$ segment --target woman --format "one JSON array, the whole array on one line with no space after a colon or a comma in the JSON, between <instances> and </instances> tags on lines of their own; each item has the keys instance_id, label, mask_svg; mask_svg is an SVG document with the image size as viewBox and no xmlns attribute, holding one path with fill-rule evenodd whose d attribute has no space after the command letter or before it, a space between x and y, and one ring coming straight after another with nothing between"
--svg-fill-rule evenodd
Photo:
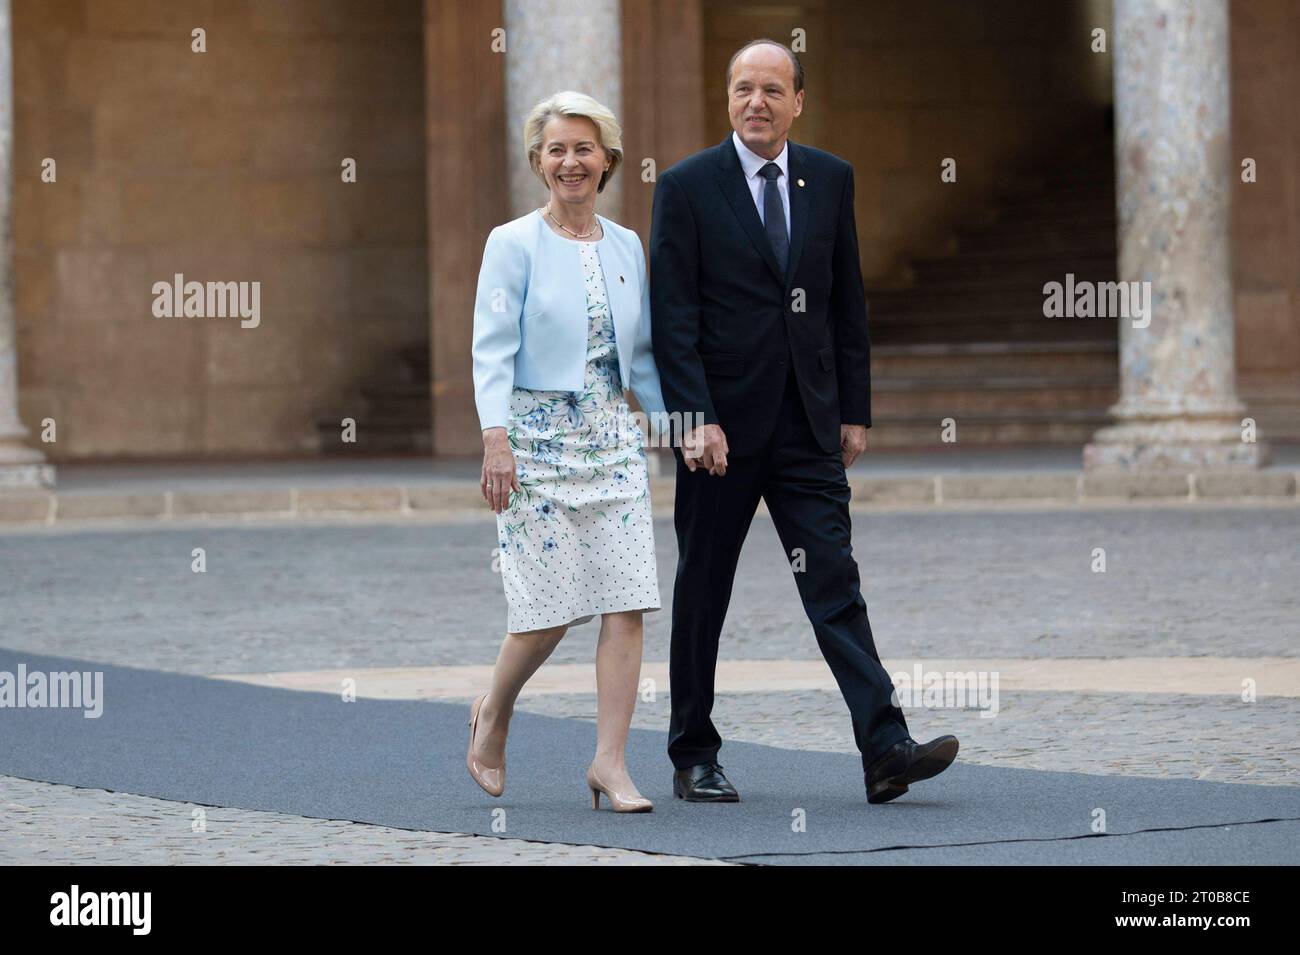
<instances>
[{"instance_id":1,"label":"woman","mask_svg":"<svg viewBox=\"0 0 1300 955\"><path fill-rule=\"evenodd\" d=\"M508 607L507 634L494 669L490 689L472 704L467 768L480 787L496 797L504 790L506 733L518 693L571 627L602 615L596 658L598 710L596 755L586 773L594 809L603 791L616 811L651 811L627 773L624 751L637 691L642 648L642 612L660 609L643 433L630 418L623 391L630 387L645 413L663 412L664 404L651 349L649 299L644 252L636 234L594 213L596 198L622 162L621 130L612 112L587 95L566 90L538 104L525 120L524 137L529 164L551 193L546 206L492 230L487 241L477 287L473 340L473 377L484 446L481 491L497 515L501 570Z\"/></svg>"}]
</instances>

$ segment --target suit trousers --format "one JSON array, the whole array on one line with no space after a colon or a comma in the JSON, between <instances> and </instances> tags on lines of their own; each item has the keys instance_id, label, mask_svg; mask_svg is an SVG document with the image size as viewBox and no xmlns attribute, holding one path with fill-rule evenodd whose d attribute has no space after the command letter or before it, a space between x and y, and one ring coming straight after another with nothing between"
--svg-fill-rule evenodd
<instances>
[{"instance_id":1,"label":"suit trousers","mask_svg":"<svg viewBox=\"0 0 1300 955\"><path fill-rule=\"evenodd\" d=\"M892 683L877 654L851 546L850 491L839 450L825 453L814 439L791 367L774 432L760 453L729 460L725 476L710 475L702 465L692 472L685 465L680 447L673 450L677 459L675 525L679 554L673 596L670 658L671 708L668 753L676 769L715 761L722 742L711 720L719 639L730 600L738 558L760 498L764 500L794 574L798 592L820 648L849 708L854 738L865 766L910 734L902 710L894 704Z\"/></svg>"}]
</instances>

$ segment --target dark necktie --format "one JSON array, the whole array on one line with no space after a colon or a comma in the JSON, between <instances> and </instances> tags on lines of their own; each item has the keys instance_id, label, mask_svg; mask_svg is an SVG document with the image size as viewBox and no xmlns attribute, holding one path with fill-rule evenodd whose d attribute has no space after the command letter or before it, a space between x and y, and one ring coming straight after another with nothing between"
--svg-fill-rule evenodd
<instances>
[{"instance_id":1,"label":"dark necktie","mask_svg":"<svg viewBox=\"0 0 1300 955\"><path fill-rule=\"evenodd\" d=\"M777 180L781 173L780 167L774 162L769 162L759 170L765 180L763 192L764 226L783 275L787 268L789 241L786 226L784 211Z\"/></svg>"}]
</instances>

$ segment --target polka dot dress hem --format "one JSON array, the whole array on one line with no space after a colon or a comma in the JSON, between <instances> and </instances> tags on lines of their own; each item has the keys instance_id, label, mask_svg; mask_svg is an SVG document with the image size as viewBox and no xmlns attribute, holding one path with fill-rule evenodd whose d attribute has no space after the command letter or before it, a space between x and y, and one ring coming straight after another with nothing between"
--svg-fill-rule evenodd
<instances>
[{"instance_id":1,"label":"polka dot dress hem","mask_svg":"<svg viewBox=\"0 0 1300 955\"><path fill-rule=\"evenodd\" d=\"M579 242L587 300L588 345L584 390L577 392L517 388L512 391L507 431L521 491L512 492L507 509L497 516L501 571L508 608L508 631L514 633L589 622L595 615L630 610L660 610L652 514L643 436L623 396L612 317L609 311L596 242Z\"/></svg>"}]
</instances>

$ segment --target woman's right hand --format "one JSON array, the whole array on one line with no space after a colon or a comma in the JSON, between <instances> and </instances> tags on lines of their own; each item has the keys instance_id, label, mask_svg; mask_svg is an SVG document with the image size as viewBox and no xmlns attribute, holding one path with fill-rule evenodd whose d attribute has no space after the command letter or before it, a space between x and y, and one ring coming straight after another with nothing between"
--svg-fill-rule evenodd
<instances>
[{"instance_id":1,"label":"woman's right hand","mask_svg":"<svg viewBox=\"0 0 1300 955\"><path fill-rule=\"evenodd\" d=\"M481 480L481 491L486 502L496 513L500 513L507 508L511 492L521 492L517 476L515 459L504 427L495 427L483 430L484 456Z\"/></svg>"}]
</instances>

